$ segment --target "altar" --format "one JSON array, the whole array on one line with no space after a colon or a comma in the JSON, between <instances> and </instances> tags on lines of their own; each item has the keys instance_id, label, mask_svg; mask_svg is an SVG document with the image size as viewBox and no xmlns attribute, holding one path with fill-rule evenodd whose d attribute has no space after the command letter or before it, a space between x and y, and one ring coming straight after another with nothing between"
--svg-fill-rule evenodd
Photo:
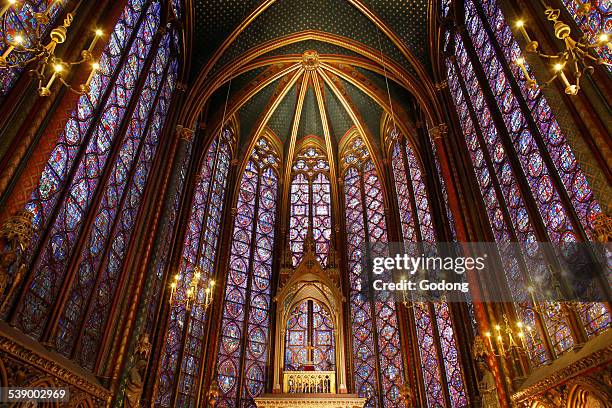
<instances>
[{"instance_id":1,"label":"altar","mask_svg":"<svg viewBox=\"0 0 612 408\"><path fill-rule=\"evenodd\" d=\"M286 252L281 267L280 286L275 301L277 305L275 350L273 358L274 376L272 393L255 398L256 405L260 408L326 407L333 408L362 408L367 400L347 392L346 379L344 328L344 299L340 287L339 273L332 248L326 268L320 264L315 253L312 230L308 230L304 245L304 252L301 262L294 268L291 264L291 254Z\"/></svg>"}]
</instances>

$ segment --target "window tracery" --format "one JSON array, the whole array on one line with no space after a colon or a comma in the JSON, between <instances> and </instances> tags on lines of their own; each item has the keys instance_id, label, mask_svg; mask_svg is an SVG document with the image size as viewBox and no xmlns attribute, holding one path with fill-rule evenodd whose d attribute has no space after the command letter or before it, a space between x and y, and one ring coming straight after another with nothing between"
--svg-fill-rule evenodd
<instances>
[{"instance_id":1,"label":"window tracery","mask_svg":"<svg viewBox=\"0 0 612 408\"><path fill-rule=\"evenodd\" d=\"M93 76L90 92L81 96L74 110L68 114L68 121L55 146L26 208L34 215L33 222L36 230L27 252L31 271L12 319L18 328L32 337L52 343L60 354L73 359L86 369L96 371L99 365L104 334L113 326L112 311L124 284L124 266L141 206L176 83L179 66L173 41L175 28L171 26L162 36L153 36L160 24L160 2L132 0L127 3L112 32L100 59L100 68Z\"/></svg>"},{"instance_id":2,"label":"window tracery","mask_svg":"<svg viewBox=\"0 0 612 408\"><path fill-rule=\"evenodd\" d=\"M297 266L302 259L304 242L310 226L312 230L317 258L322 266L326 267L331 235L331 187L329 179L329 166L326 155L319 147L307 146L297 154L292 169L291 201L290 222L290 245L293 256L293 265Z\"/></svg>"},{"instance_id":3,"label":"window tracery","mask_svg":"<svg viewBox=\"0 0 612 408\"><path fill-rule=\"evenodd\" d=\"M269 349L272 255L274 246L276 214L278 194L278 169L281 161L271 141L261 135L251 153L241 178L236 205L236 209L222 315L222 323L216 367L216 377L220 393L218 404L223 407L246 406L254 406L253 398L262 393L268 374L267 364Z\"/></svg>"},{"instance_id":4,"label":"window tracery","mask_svg":"<svg viewBox=\"0 0 612 408\"><path fill-rule=\"evenodd\" d=\"M394 298L373 299L362 290L363 270L362 271L363 251L367 244L388 243L382 188L377 172L367 147L361 137L355 136L347 142L341 157L343 172L347 243L347 258L350 287L349 293L352 330L353 358L356 390L359 395L367 398L366 407L390 407L405 406L401 396L404 380L403 368L401 359L399 326Z\"/></svg>"},{"instance_id":5,"label":"window tracery","mask_svg":"<svg viewBox=\"0 0 612 408\"><path fill-rule=\"evenodd\" d=\"M188 310L184 301L188 285L197 267L202 275L198 295L203 300L205 289L215 270L220 234L224 202L226 194L230 165L234 152L236 140L234 126L228 124L211 143L202 159L194 190L188 227L185 235L180 265L178 274L179 278L175 296L176 301L170 311L165 345L161 358L156 403L160 406L171 406L173 395L176 391L176 404L183 406L190 406L195 403L202 371L203 359L205 325L207 321L206 311L201 302Z\"/></svg>"},{"instance_id":6,"label":"window tracery","mask_svg":"<svg viewBox=\"0 0 612 408\"><path fill-rule=\"evenodd\" d=\"M455 333L448 305L444 300L431 303L419 302L412 303L419 352L427 402L429 407L448 406L444 391L448 383L449 405L456 408L468 404ZM423 177L422 166L414 151L409 140L399 134L395 127L387 128L386 140L391 144L391 163L403 240L408 249L412 247L411 243L423 242L432 244L437 242L427 190Z\"/></svg>"}]
</instances>

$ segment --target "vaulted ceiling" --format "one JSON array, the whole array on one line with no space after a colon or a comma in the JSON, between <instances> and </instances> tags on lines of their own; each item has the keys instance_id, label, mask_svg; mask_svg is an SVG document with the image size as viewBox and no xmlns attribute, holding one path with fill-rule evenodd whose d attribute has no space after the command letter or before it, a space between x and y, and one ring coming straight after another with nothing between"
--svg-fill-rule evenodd
<instances>
[{"instance_id":1,"label":"vaulted ceiling","mask_svg":"<svg viewBox=\"0 0 612 408\"><path fill-rule=\"evenodd\" d=\"M222 115L236 115L239 121L241 146L244 150L257 131L270 130L284 143L293 138L298 140L310 135L333 139L335 144L354 126L376 145L380 145L379 131L383 114L392 112L407 132L411 129L415 104L426 103L431 82L431 68L429 43L431 6L427 0L192 0L191 11L192 30L189 104L193 113L182 120L189 122L208 103L209 122L220 121ZM305 62L305 53L314 59L314 67Z\"/></svg>"}]
</instances>

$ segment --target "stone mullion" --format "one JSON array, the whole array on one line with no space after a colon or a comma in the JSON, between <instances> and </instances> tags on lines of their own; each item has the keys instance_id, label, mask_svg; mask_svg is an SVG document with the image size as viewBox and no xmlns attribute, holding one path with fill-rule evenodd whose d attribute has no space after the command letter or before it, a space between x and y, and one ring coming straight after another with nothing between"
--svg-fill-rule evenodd
<instances>
[{"instance_id":1,"label":"stone mullion","mask_svg":"<svg viewBox=\"0 0 612 408\"><path fill-rule=\"evenodd\" d=\"M61 203L65 202L70 189L71 183L86 152L89 141L96 128L96 124L100 123L101 115L106 105L108 98L113 91L121 68L125 63L129 52L124 52L121 56L116 69L99 103L96 111L85 134L82 138L82 142L71 168L68 172L53 209L42 226L43 232L40 237L37 247L28 263L29 271L23 282L22 288L28 288L34 278L35 265L48 241L51 228L58 215ZM144 22L147 15L148 5L143 7L141 14L131 33L130 40L126 43L125 50L129 50L136 38L140 27ZM116 141L110 153L103 174L99 177L102 179L107 176L121 144ZM9 313L7 320L14 324L17 318L17 311L26 297L22 297L15 302ZM66 288L65 282L71 280L67 275L63 280L57 299L61 297ZM98 186L97 193L91 201L90 208L98 202L100 186ZM148 67L143 66L138 82L141 85L142 75ZM48 328L44 328L42 337L43 339L48 336ZM132 109L126 109L126 115L131 114ZM138 95L139 87L134 92L132 96ZM87 218L83 225L89 224ZM135 101L130 100L130 107ZM124 132L118 132L120 136ZM152 44L151 53L154 48Z\"/></svg>"}]
</instances>

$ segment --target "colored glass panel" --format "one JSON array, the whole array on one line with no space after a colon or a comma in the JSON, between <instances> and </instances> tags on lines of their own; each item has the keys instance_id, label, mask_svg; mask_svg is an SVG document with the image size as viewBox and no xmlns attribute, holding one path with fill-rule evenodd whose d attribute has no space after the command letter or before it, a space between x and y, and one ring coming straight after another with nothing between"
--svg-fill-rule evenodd
<instances>
[{"instance_id":1,"label":"colored glass panel","mask_svg":"<svg viewBox=\"0 0 612 408\"><path fill-rule=\"evenodd\" d=\"M329 166L326 155L320 148L308 147L298 153L292 168L293 172L293 179L291 189L290 245L293 255L293 265L297 266L302 259L304 243L309 227L312 229L316 255L321 265L326 266L331 236L331 186L329 180Z\"/></svg>"},{"instance_id":2,"label":"colored glass panel","mask_svg":"<svg viewBox=\"0 0 612 408\"><path fill-rule=\"evenodd\" d=\"M65 309L59 321L55 342L57 351L69 357L79 334L78 327L82 324L82 320L90 307L100 301L94 293L94 287L103 284L109 289L113 288L126 250L131 237L130 228L125 228L133 225L144 186L157 144L157 140L162 122L169 103L169 97L174 85L174 75L159 99L161 103L157 107L157 113L148 108L155 106L157 91L163 89L157 85L164 82L164 76L169 57L169 36L159 49L144 86L137 106L130 120L130 125L122 142L113 170L105 187L104 195L98 205L86 245L81 253L76 277L70 289ZM114 261L103 268L106 279L99 282L99 271L106 256L112 256ZM147 121L153 112L152 131L145 140ZM109 235L111 244L111 255L104 251ZM104 294L112 299L112 289ZM96 313L103 314L103 310L97 310ZM125 213L130 206L130 214ZM117 222L126 221L126 225ZM130 180L130 172L134 178ZM129 185L130 181L135 184Z\"/></svg>"},{"instance_id":3,"label":"colored glass panel","mask_svg":"<svg viewBox=\"0 0 612 408\"><path fill-rule=\"evenodd\" d=\"M429 407L447 406L443 391L443 374L449 385L449 395L452 408L467 405L467 400L452 323L446 302L439 302L434 305L418 302L413 304L415 323L427 402ZM407 244L414 243L420 240L430 243L436 243L436 235L432 221L430 204L422 174L421 166L409 142L392 129L390 138L393 142L392 157L392 165L399 210L399 217L402 228L403 241ZM444 360L444 374L439 365L438 354L448 351L454 359ZM434 331L437 325L440 341L436 342Z\"/></svg>"},{"instance_id":4,"label":"colored glass panel","mask_svg":"<svg viewBox=\"0 0 612 408\"><path fill-rule=\"evenodd\" d=\"M21 307L17 324L21 330L34 337L40 336L51 306L55 301L82 229L84 220L100 182L112 150L112 146L126 139L119 136L119 129L134 91L146 58L151 48L153 36L159 24L159 3L155 2L150 6L128 53L128 57L119 74L102 111L100 122L95 124L82 159L78 162L74 176L69 186L65 200L59 203L56 214L49 229L48 238L43 242L33 269L33 278L23 297L22 304L29 307ZM36 197L41 190L37 189L33 194L33 199L28 205L28 209L37 204ZM57 200L59 195L55 194L48 204ZM55 163L51 162L47 164L52 168ZM40 182L44 182L45 172Z\"/></svg>"},{"instance_id":5,"label":"colored glass panel","mask_svg":"<svg viewBox=\"0 0 612 408\"><path fill-rule=\"evenodd\" d=\"M400 391L403 386L404 377L401 359L399 331L394 299L390 297L373 300L362 290L363 269L362 271L363 251L366 244L387 243L387 237L382 188L374 165L362 140L357 136L351 141L342 161L350 166L345 172L344 185L348 259L350 290L350 308L352 324L353 358L355 374L356 389L359 395L367 398L366 407L392 407L405 406ZM375 245L373 251L377 251Z\"/></svg>"},{"instance_id":6,"label":"colored glass panel","mask_svg":"<svg viewBox=\"0 0 612 408\"><path fill-rule=\"evenodd\" d=\"M581 169L559 125L538 85L533 88L529 87L521 70L513 61L522 56L520 48L496 0L482 0L479 5L471 4L475 13L481 8L484 18L483 25L490 27L494 37L489 36L489 40L496 40L499 45L505 60L512 72L513 76L520 88L522 95L529 107L529 113L538 127L539 133L534 137L541 137L552 160L556 171L570 200L578 218L589 238L594 239L594 229L593 222L601 212L601 206L596 200L584 174ZM593 308L592 312L585 312L580 315L590 336L609 328L612 322L609 313L596 313L602 309L600 304L591 304L584 307ZM566 1L566 5L576 11L581 7L577 2ZM608 32L612 27L611 10L607 10ZM591 8L590 14L595 10L603 11L601 3Z\"/></svg>"},{"instance_id":7,"label":"colored glass panel","mask_svg":"<svg viewBox=\"0 0 612 408\"><path fill-rule=\"evenodd\" d=\"M218 137L213 140L202 160L197 178L189 219L189 224L184 240L182 256L178 274L180 283L177 287L175 296L176 302L171 309L169 318L166 344L162 354L158 382L158 391L156 402L159 406L170 406L175 379L179 353L183 348L183 358L180 364L180 377L176 403L182 406L194 406L201 369L202 359L204 329L207 317L204 309L201 305L205 297L205 291L211 274L214 270L225 196L234 140L234 135L232 129L226 128ZM197 295L199 300L188 312L185 306L187 283L191 281L196 266L200 268L202 274L200 288ZM188 324L185 338L183 327Z\"/></svg>"},{"instance_id":8,"label":"colored glass panel","mask_svg":"<svg viewBox=\"0 0 612 408\"><path fill-rule=\"evenodd\" d=\"M254 406L253 398L261 393L268 375L268 349L270 329L270 317L272 258L277 200L278 180L276 169L278 162L277 156L266 139L261 136L252 152L241 179L236 208L225 291L222 315L222 329L216 366L217 378L220 394L218 401L219 407Z\"/></svg>"}]
</instances>

